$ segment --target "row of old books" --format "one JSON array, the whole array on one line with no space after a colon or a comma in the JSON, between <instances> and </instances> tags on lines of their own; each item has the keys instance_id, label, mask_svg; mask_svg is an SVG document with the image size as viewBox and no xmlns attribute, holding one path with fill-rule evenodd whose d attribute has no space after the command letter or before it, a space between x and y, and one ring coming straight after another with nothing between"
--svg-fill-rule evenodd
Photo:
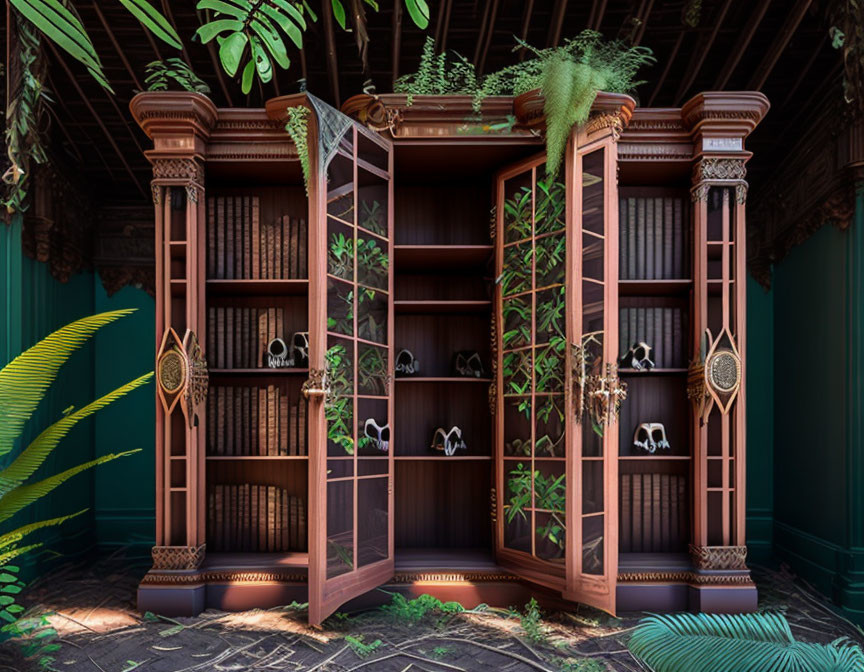
<instances>
[{"instance_id":1,"label":"row of old books","mask_svg":"<svg viewBox=\"0 0 864 672\"><path fill-rule=\"evenodd\" d=\"M678 552L686 548L689 537L689 502L686 476L673 474L651 473L624 474L620 475L620 500L619 535L620 551L625 553Z\"/></svg>"},{"instance_id":2,"label":"row of old books","mask_svg":"<svg viewBox=\"0 0 864 672\"><path fill-rule=\"evenodd\" d=\"M285 312L283 308L269 307L209 306L208 311L208 357L214 369L245 368L260 368L266 366L266 351L268 343L274 338L280 337L289 345L293 335L285 331Z\"/></svg>"},{"instance_id":3,"label":"row of old books","mask_svg":"<svg viewBox=\"0 0 864 672\"><path fill-rule=\"evenodd\" d=\"M623 280L688 278L690 274L689 260L691 248L689 206L687 199L677 197L630 197L619 199L619 276Z\"/></svg>"},{"instance_id":4,"label":"row of old books","mask_svg":"<svg viewBox=\"0 0 864 672\"><path fill-rule=\"evenodd\" d=\"M208 490L208 511L207 550L239 552L282 552L307 550L307 533L306 506L303 499L289 494L285 489L273 486L249 484L233 485L216 484Z\"/></svg>"},{"instance_id":5,"label":"row of old books","mask_svg":"<svg viewBox=\"0 0 864 672\"><path fill-rule=\"evenodd\" d=\"M308 454L307 403L302 396L295 400L290 398L285 388L279 385L261 386L211 386L208 398L208 454L215 456L303 456Z\"/></svg>"},{"instance_id":6,"label":"row of old books","mask_svg":"<svg viewBox=\"0 0 864 672\"><path fill-rule=\"evenodd\" d=\"M634 343L644 342L652 348L651 358L656 368L687 368L686 343L687 326L685 322L686 316L680 307L656 306L619 307L619 347L622 357Z\"/></svg>"},{"instance_id":7,"label":"row of old books","mask_svg":"<svg viewBox=\"0 0 864 672\"><path fill-rule=\"evenodd\" d=\"M216 279L291 279L308 277L308 229L306 220L283 216L262 222L259 200L256 196L208 197L208 263L208 277Z\"/></svg>"}]
</instances>

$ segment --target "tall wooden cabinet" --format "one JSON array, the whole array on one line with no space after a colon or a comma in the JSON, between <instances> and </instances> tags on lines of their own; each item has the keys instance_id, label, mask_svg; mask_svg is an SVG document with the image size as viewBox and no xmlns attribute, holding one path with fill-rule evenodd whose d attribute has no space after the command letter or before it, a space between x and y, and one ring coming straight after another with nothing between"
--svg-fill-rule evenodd
<instances>
[{"instance_id":1,"label":"tall wooden cabinet","mask_svg":"<svg viewBox=\"0 0 864 672\"><path fill-rule=\"evenodd\" d=\"M355 96L339 112L306 93L270 100L265 109L218 109L198 93L147 93L132 100L133 115L150 137L157 238L157 536L152 568L139 587L139 607L164 613L195 613L209 606L233 609L309 600L309 620L318 623L343 604L369 604L376 586L470 602L518 603L533 594L559 606L575 600L612 612L639 609L745 610L755 608L756 592L745 563L745 408L744 404L746 137L769 109L759 93L704 93L680 109L638 109L628 96L599 94L588 122L572 134L561 166L551 171L544 155L542 101L537 95L487 99L477 115L468 97ZM651 345L650 366L627 357L631 344Z\"/></svg>"}]
</instances>

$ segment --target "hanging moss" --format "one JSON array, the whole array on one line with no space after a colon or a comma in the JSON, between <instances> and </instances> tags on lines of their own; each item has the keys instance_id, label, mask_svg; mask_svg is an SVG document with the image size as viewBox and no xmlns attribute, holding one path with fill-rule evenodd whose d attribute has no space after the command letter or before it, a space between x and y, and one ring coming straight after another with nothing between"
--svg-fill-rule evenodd
<instances>
[{"instance_id":1,"label":"hanging moss","mask_svg":"<svg viewBox=\"0 0 864 672\"><path fill-rule=\"evenodd\" d=\"M295 145L301 166L307 196L309 191L309 175L310 167L309 162L308 139L308 118L310 111L307 107L302 106L290 107L287 109L288 119L285 128Z\"/></svg>"}]
</instances>

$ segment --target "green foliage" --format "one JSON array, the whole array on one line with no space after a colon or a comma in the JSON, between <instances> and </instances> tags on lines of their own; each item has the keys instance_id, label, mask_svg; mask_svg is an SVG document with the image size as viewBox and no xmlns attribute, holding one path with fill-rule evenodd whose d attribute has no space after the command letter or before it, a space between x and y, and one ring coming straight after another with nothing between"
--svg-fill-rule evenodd
<instances>
[{"instance_id":1,"label":"green foliage","mask_svg":"<svg viewBox=\"0 0 864 672\"><path fill-rule=\"evenodd\" d=\"M559 668L560 672L607 672L608 668L603 663L591 658L584 658L582 659L568 659L559 663Z\"/></svg>"},{"instance_id":2,"label":"green foliage","mask_svg":"<svg viewBox=\"0 0 864 672\"><path fill-rule=\"evenodd\" d=\"M295 145L301 166L307 196L309 192L309 184L310 170L308 144L308 117L310 113L310 109L302 105L287 108L288 119L285 128Z\"/></svg>"},{"instance_id":3,"label":"green foliage","mask_svg":"<svg viewBox=\"0 0 864 672\"><path fill-rule=\"evenodd\" d=\"M450 654L452 650L450 647L441 646L437 646L432 649L429 655L435 659L441 659L445 657Z\"/></svg>"},{"instance_id":4,"label":"green foliage","mask_svg":"<svg viewBox=\"0 0 864 672\"><path fill-rule=\"evenodd\" d=\"M328 254L328 272L337 277L347 280L353 280L354 246L353 238L347 237L342 233L331 233Z\"/></svg>"},{"instance_id":5,"label":"green foliage","mask_svg":"<svg viewBox=\"0 0 864 672\"><path fill-rule=\"evenodd\" d=\"M532 507L549 512L548 519L537 525L536 532L538 536L551 542L563 551L565 542L566 527L563 520L566 503L566 474L544 474L538 470L532 471L520 462L509 472L507 482L508 502L505 506L505 516L509 525L517 515L528 521L527 509Z\"/></svg>"},{"instance_id":6,"label":"green foliage","mask_svg":"<svg viewBox=\"0 0 864 672\"><path fill-rule=\"evenodd\" d=\"M390 603L382 606L381 610L390 616L396 621L403 624L414 625L420 622L428 615L449 615L464 612L464 608L459 602L444 602L428 594L423 594L414 599L408 600L400 593L394 593Z\"/></svg>"},{"instance_id":7,"label":"green foliage","mask_svg":"<svg viewBox=\"0 0 864 672\"><path fill-rule=\"evenodd\" d=\"M826 645L796 641L785 618L781 614L763 613L729 615L680 613L664 615L652 615L642 620L635 630L629 642L630 651L647 666L658 672L713 672L774 670L781 672L831 671L835 672L858 671L864 668L864 655L860 646L842 638Z\"/></svg>"},{"instance_id":8,"label":"green foliage","mask_svg":"<svg viewBox=\"0 0 864 672\"><path fill-rule=\"evenodd\" d=\"M142 25L153 33L158 38L169 45L177 49L182 49L181 41L176 31L169 21L146 0L118 0L122 5L140 21Z\"/></svg>"},{"instance_id":9,"label":"green foliage","mask_svg":"<svg viewBox=\"0 0 864 672\"><path fill-rule=\"evenodd\" d=\"M858 0L837 0L827 4L829 31L832 47L840 51L844 67L843 84L844 97L847 103L854 104L858 111L864 110L864 4Z\"/></svg>"},{"instance_id":10,"label":"green foliage","mask_svg":"<svg viewBox=\"0 0 864 672\"><path fill-rule=\"evenodd\" d=\"M367 240L358 236L356 243L358 281L373 287L381 289L387 289L389 282L389 257L386 249L378 244L376 240L371 238Z\"/></svg>"},{"instance_id":11,"label":"green foliage","mask_svg":"<svg viewBox=\"0 0 864 672\"><path fill-rule=\"evenodd\" d=\"M641 83L635 79L639 68L655 62L651 50L645 47L630 46L619 40L606 42L597 31L585 30L576 37L565 41L564 46L539 50L518 39L516 50L527 49L534 57L509 66L479 79L472 65L461 55L435 55L434 42L427 38L417 72L400 77L393 91L417 95L469 94L473 96L475 111L479 112L484 98L496 95L518 95L539 88L545 97L547 160L546 169L549 175L557 174L571 128L585 122L598 91L628 93Z\"/></svg>"},{"instance_id":12,"label":"green foliage","mask_svg":"<svg viewBox=\"0 0 864 672\"><path fill-rule=\"evenodd\" d=\"M0 617L5 622L0 629L0 642L8 640L19 648L23 656L34 664L36 668L48 670L55 660L53 653L60 649L60 644L56 641L58 634L51 625L46 613L36 616L23 616L24 607L17 603L11 596L19 593L24 584L17 579L18 567L8 566L0 567L0 583L3 587L0 592L6 599L7 604L0 609Z\"/></svg>"},{"instance_id":13,"label":"green foliage","mask_svg":"<svg viewBox=\"0 0 864 672\"><path fill-rule=\"evenodd\" d=\"M362 635L355 636L347 635L345 640L349 645L354 653L361 658L366 658L384 644L379 638L369 643L364 643L364 636Z\"/></svg>"},{"instance_id":14,"label":"green foliage","mask_svg":"<svg viewBox=\"0 0 864 672\"><path fill-rule=\"evenodd\" d=\"M479 85L474 66L468 59L454 52L450 56L446 53L436 54L434 39L427 36L421 55L417 72L400 76L394 84L394 92L408 94L409 105L415 95L474 95Z\"/></svg>"},{"instance_id":15,"label":"green foliage","mask_svg":"<svg viewBox=\"0 0 864 672\"><path fill-rule=\"evenodd\" d=\"M361 209L359 225L367 230L382 236L387 236L387 230L386 211L378 200L360 202Z\"/></svg>"},{"instance_id":16,"label":"green foliage","mask_svg":"<svg viewBox=\"0 0 864 672\"><path fill-rule=\"evenodd\" d=\"M42 164L48 160L40 133L41 118L46 105L50 100L44 81L47 75L44 58L40 57L41 34L31 24L19 17L16 21L19 41L18 56L20 67L20 78L17 83L10 83L13 88L6 111L6 130L5 135L7 156L11 166L2 178L5 187L1 203L9 214L25 211L27 207L26 198L30 180L31 163Z\"/></svg>"},{"instance_id":17,"label":"green foliage","mask_svg":"<svg viewBox=\"0 0 864 672\"><path fill-rule=\"evenodd\" d=\"M354 455L353 422L353 380L352 363L343 344L338 344L329 348L325 355L327 371L327 378L330 391L325 402L325 417L327 424L327 430L328 440L341 447L350 455Z\"/></svg>"},{"instance_id":18,"label":"green foliage","mask_svg":"<svg viewBox=\"0 0 864 672\"><path fill-rule=\"evenodd\" d=\"M387 364L384 349L372 346L361 347L358 359L358 380L360 392L362 394L383 396L386 392L387 372Z\"/></svg>"},{"instance_id":19,"label":"green foliage","mask_svg":"<svg viewBox=\"0 0 864 672\"><path fill-rule=\"evenodd\" d=\"M519 614L520 624L527 638L532 642L536 644L544 643L547 639L547 630L542 623L542 612L536 599L532 597L525 606L523 612Z\"/></svg>"},{"instance_id":20,"label":"green foliage","mask_svg":"<svg viewBox=\"0 0 864 672\"><path fill-rule=\"evenodd\" d=\"M184 91L210 94L210 87L195 74L192 70L182 59L174 57L163 60L153 61L147 64L145 72L145 84L148 91L167 91L175 85Z\"/></svg>"},{"instance_id":21,"label":"green foliage","mask_svg":"<svg viewBox=\"0 0 864 672\"><path fill-rule=\"evenodd\" d=\"M100 314L78 320L56 331L8 363L0 372L0 457L10 454L26 423L55 379L60 366L98 329L134 311L121 310ZM79 422L150 380L152 373L148 373L94 401L77 411L70 407L62 418L44 430L0 472L0 525L73 476L97 465L137 452L132 450L103 456L32 483L28 481L73 427ZM40 545L17 546L25 537L40 528L57 525L84 512L79 512L29 524L0 534L0 566Z\"/></svg>"}]
</instances>

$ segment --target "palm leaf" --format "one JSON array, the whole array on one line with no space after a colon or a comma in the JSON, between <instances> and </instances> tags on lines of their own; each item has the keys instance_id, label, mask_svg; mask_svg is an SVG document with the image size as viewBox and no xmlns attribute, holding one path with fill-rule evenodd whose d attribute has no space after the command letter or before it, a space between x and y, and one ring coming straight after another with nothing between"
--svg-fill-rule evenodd
<instances>
[{"instance_id":1,"label":"palm leaf","mask_svg":"<svg viewBox=\"0 0 864 672\"><path fill-rule=\"evenodd\" d=\"M429 7L425 0L405 0L405 4L409 14L417 27L424 29L428 28L430 14Z\"/></svg>"},{"instance_id":2,"label":"palm leaf","mask_svg":"<svg viewBox=\"0 0 864 672\"><path fill-rule=\"evenodd\" d=\"M100 328L124 316L131 314L136 309L124 309L98 314L80 319L56 331L18 356L0 370L0 457L9 453L27 421L56 377L58 370L71 354Z\"/></svg>"},{"instance_id":3,"label":"palm leaf","mask_svg":"<svg viewBox=\"0 0 864 672\"><path fill-rule=\"evenodd\" d=\"M0 499L0 523L4 522L21 510L38 499L46 495L74 475L98 465L139 452L140 448L113 454L109 454L84 463L32 484L18 488Z\"/></svg>"},{"instance_id":4,"label":"palm leaf","mask_svg":"<svg viewBox=\"0 0 864 672\"><path fill-rule=\"evenodd\" d=\"M119 0L120 3L131 13L149 30L160 39L175 48L181 49L182 45L178 34L169 21L146 0Z\"/></svg>"},{"instance_id":5,"label":"palm leaf","mask_svg":"<svg viewBox=\"0 0 864 672\"><path fill-rule=\"evenodd\" d=\"M67 521L84 513L88 509L82 509L76 513L36 522L22 526L13 531L0 535L0 552L7 553L15 549L9 549L9 547L19 542L27 535L35 531L46 527L59 525ZM0 560L0 566L5 564L7 560Z\"/></svg>"},{"instance_id":6,"label":"palm leaf","mask_svg":"<svg viewBox=\"0 0 864 672\"><path fill-rule=\"evenodd\" d=\"M93 44L78 16L66 6L58 0L11 0L11 5L49 39L85 66L94 78L105 88L113 93L102 68L100 60Z\"/></svg>"},{"instance_id":7,"label":"palm leaf","mask_svg":"<svg viewBox=\"0 0 864 672\"><path fill-rule=\"evenodd\" d=\"M79 421L91 415L148 382L153 376L152 371L114 390L77 411L70 413L44 430L8 467L0 472L0 499L19 486L37 470L58 444Z\"/></svg>"},{"instance_id":8,"label":"palm leaf","mask_svg":"<svg viewBox=\"0 0 864 672\"><path fill-rule=\"evenodd\" d=\"M629 641L631 653L656 672L796 672L807 672L815 670L830 672L860 671L864 665L864 655L859 645L840 639L825 645L795 641L785 617L780 614L762 613L729 615L680 613L682 614L652 615L640 622Z\"/></svg>"},{"instance_id":9,"label":"palm leaf","mask_svg":"<svg viewBox=\"0 0 864 672\"><path fill-rule=\"evenodd\" d=\"M13 559L42 546L41 542L23 547L15 548L5 552L0 553L0 565L7 563Z\"/></svg>"}]
</instances>

